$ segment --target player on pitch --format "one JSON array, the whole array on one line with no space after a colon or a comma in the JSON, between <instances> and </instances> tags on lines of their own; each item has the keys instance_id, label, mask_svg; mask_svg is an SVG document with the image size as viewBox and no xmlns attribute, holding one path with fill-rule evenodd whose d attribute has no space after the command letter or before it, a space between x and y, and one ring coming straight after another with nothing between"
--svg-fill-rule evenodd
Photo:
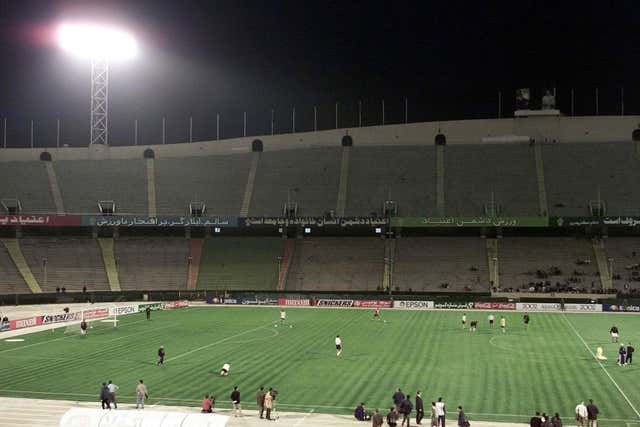
<instances>
[{"instance_id":1,"label":"player on pitch","mask_svg":"<svg viewBox=\"0 0 640 427\"><path fill-rule=\"evenodd\" d=\"M463 313L462 318L462 329L465 329L466 325L467 319L466 313Z\"/></svg>"},{"instance_id":2,"label":"player on pitch","mask_svg":"<svg viewBox=\"0 0 640 427\"><path fill-rule=\"evenodd\" d=\"M502 317L501 315L500 323L500 327L503 334L506 333L506 320L503 315Z\"/></svg>"},{"instance_id":3,"label":"player on pitch","mask_svg":"<svg viewBox=\"0 0 640 427\"><path fill-rule=\"evenodd\" d=\"M342 352L342 341L339 335L337 335L335 339L336 352L337 357L340 357Z\"/></svg>"},{"instance_id":4,"label":"player on pitch","mask_svg":"<svg viewBox=\"0 0 640 427\"><path fill-rule=\"evenodd\" d=\"M374 320L379 320L380 318L380 309L376 307L374 310L373 314L374 316Z\"/></svg>"},{"instance_id":5,"label":"player on pitch","mask_svg":"<svg viewBox=\"0 0 640 427\"><path fill-rule=\"evenodd\" d=\"M525 312L523 316L523 321L525 329L526 330L528 329L529 321L530 323L530 318L527 312Z\"/></svg>"},{"instance_id":6,"label":"player on pitch","mask_svg":"<svg viewBox=\"0 0 640 427\"><path fill-rule=\"evenodd\" d=\"M282 309L281 307L280 312L280 322L281 324L285 324L286 320L286 313L283 307Z\"/></svg>"}]
</instances>

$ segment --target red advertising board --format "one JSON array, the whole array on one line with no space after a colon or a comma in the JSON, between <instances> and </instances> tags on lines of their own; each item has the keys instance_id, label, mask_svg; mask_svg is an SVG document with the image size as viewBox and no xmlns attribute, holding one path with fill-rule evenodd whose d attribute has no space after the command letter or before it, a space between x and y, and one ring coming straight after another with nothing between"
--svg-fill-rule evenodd
<instances>
[{"instance_id":1,"label":"red advertising board","mask_svg":"<svg viewBox=\"0 0 640 427\"><path fill-rule=\"evenodd\" d=\"M392 301L388 301L366 300L356 300L353 305L354 307L369 308L392 308Z\"/></svg>"},{"instance_id":2,"label":"red advertising board","mask_svg":"<svg viewBox=\"0 0 640 427\"><path fill-rule=\"evenodd\" d=\"M0 227L5 226L45 226L49 227L54 226L81 226L81 216L75 215L0 215Z\"/></svg>"},{"instance_id":3,"label":"red advertising board","mask_svg":"<svg viewBox=\"0 0 640 427\"><path fill-rule=\"evenodd\" d=\"M280 298L278 301L278 305L285 306L310 306L310 300L308 299L294 299Z\"/></svg>"},{"instance_id":4,"label":"red advertising board","mask_svg":"<svg viewBox=\"0 0 640 427\"><path fill-rule=\"evenodd\" d=\"M41 325L43 318L42 316L36 316L34 317L16 320L10 320L10 330L19 329Z\"/></svg>"},{"instance_id":5,"label":"red advertising board","mask_svg":"<svg viewBox=\"0 0 640 427\"><path fill-rule=\"evenodd\" d=\"M477 309L502 310L516 310L516 304L507 302L474 302L474 308Z\"/></svg>"},{"instance_id":6,"label":"red advertising board","mask_svg":"<svg viewBox=\"0 0 640 427\"><path fill-rule=\"evenodd\" d=\"M101 308L97 309L85 310L82 315L85 320L87 320L105 317L109 316L109 309L107 308Z\"/></svg>"},{"instance_id":7,"label":"red advertising board","mask_svg":"<svg viewBox=\"0 0 640 427\"><path fill-rule=\"evenodd\" d=\"M188 307L189 305L189 301L185 300L180 300L182 301L173 301L165 303L164 306L165 309L175 309L179 308Z\"/></svg>"}]
</instances>

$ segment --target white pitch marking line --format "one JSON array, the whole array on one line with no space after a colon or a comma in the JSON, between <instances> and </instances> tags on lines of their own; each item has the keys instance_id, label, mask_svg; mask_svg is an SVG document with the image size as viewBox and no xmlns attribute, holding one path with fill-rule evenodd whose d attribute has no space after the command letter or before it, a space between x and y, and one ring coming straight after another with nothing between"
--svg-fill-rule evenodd
<instances>
[{"instance_id":1,"label":"white pitch marking line","mask_svg":"<svg viewBox=\"0 0 640 427\"><path fill-rule=\"evenodd\" d=\"M582 342L585 347L592 356L603 370L626 401L639 418L640 420L640 413L635 407L624 392L617 383L612 377L604 366L601 361L597 359L595 354L592 351L586 342L583 338L568 319L564 313L563 315L564 319L569 325L573 331Z\"/></svg>"},{"instance_id":2,"label":"white pitch marking line","mask_svg":"<svg viewBox=\"0 0 640 427\"><path fill-rule=\"evenodd\" d=\"M302 425L302 424L310 415L314 413L315 409L316 408L312 408L303 418L299 419L297 423L293 426L296 427Z\"/></svg>"}]
</instances>

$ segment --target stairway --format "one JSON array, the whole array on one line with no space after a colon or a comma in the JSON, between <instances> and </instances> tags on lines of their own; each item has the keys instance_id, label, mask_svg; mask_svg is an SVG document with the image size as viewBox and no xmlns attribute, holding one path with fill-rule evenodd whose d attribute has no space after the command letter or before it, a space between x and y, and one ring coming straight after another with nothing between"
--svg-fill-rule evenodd
<instances>
[{"instance_id":1,"label":"stairway","mask_svg":"<svg viewBox=\"0 0 640 427\"><path fill-rule=\"evenodd\" d=\"M0 240L5 247L19 272L30 289L34 293L42 293L42 289L33 274L21 250L18 239L10 238L4 238Z\"/></svg>"},{"instance_id":2,"label":"stairway","mask_svg":"<svg viewBox=\"0 0 640 427\"><path fill-rule=\"evenodd\" d=\"M382 290L387 291L391 289L393 285L393 274L395 261L396 243L396 238L385 238L384 257L384 271L382 281Z\"/></svg>"},{"instance_id":3,"label":"stairway","mask_svg":"<svg viewBox=\"0 0 640 427\"><path fill-rule=\"evenodd\" d=\"M609 266L608 258L606 252L604 245L604 241L600 239L592 239L592 246L594 251L594 255L596 260L601 282L602 288L605 291L613 288L612 275Z\"/></svg>"},{"instance_id":4,"label":"stairway","mask_svg":"<svg viewBox=\"0 0 640 427\"><path fill-rule=\"evenodd\" d=\"M56 207L56 213L59 215L64 215L65 211L63 201L54 168L52 162L48 161L45 164L49 183L49 187Z\"/></svg>"},{"instance_id":5,"label":"stairway","mask_svg":"<svg viewBox=\"0 0 640 427\"><path fill-rule=\"evenodd\" d=\"M121 290L116 260L115 258L114 241L112 238L98 238L98 242L100 247L107 276L111 291L117 292Z\"/></svg>"},{"instance_id":6,"label":"stairway","mask_svg":"<svg viewBox=\"0 0 640 427\"><path fill-rule=\"evenodd\" d=\"M436 148L436 205L437 215L441 217L445 215L445 204L444 183L445 177L444 154L445 156L444 149L445 147L442 145L437 145Z\"/></svg>"},{"instance_id":7,"label":"stairway","mask_svg":"<svg viewBox=\"0 0 640 427\"><path fill-rule=\"evenodd\" d=\"M204 243L204 239L191 239L189 242L189 255L190 261L188 269L188 274L187 289L194 290L197 288L197 284L199 275L202 252Z\"/></svg>"},{"instance_id":8,"label":"stairway","mask_svg":"<svg viewBox=\"0 0 640 427\"><path fill-rule=\"evenodd\" d=\"M498 239L486 239L487 258L489 275L489 287L491 292L493 287L498 288L500 287L499 262Z\"/></svg>"},{"instance_id":9,"label":"stairway","mask_svg":"<svg viewBox=\"0 0 640 427\"><path fill-rule=\"evenodd\" d=\"M347 199L348 184L348 180L350 157L352 146L342 146L342 155L340 169L339 183L337 203L336 210L336 216L341 217L345 216L346 203Z\"/></svg>"},{"instance_id":10,"label":"stairway","mask_svg":"<svg viewBox=\"0 0 640 427\"><path fill-rule=\"evenodd\" d=\"M540 144L535 144L534 148L536 175L538 191L539 211L539 215L544 217L548 216L548 207L546 189L544 171L544 166L543 159L542 148Z\"/></svg>"},{"instance_id":11,"label":"stairway","mask_svg":"<svg viewBox=\"0 0 640 427\"><path fill-rule=\"evenodd\" d=\"M148 217L156 217L157 215L156 193L155 188L155 162L153 158L146 159L147 190L148 208Z\"/></svg>"},{"instance_id":12,"label":"stairway","mask_svg":"<svg viewBox=\"0 0 640 427\"><path fill-rule=\"evenodd\" d=\"M248 176L243 199L240 211L240 217L247 217L249 212L250 205L254 188L255 179L257 171L258 163L260 156L260 152L253 152L251 161L250 170Z\"/></svg>"},{"instance_id":13,"label":"stairway","mask_svg":"<svg viewBox=\"0 0 640 427\"><path fill-rule=\"evenodd\" d=\"M279 276L277 286L277 291L284 291L285 289L288 275L295 250L295 239L286 239L284 244L281 261L280 259Z\"/></svg>"}]
</instances>

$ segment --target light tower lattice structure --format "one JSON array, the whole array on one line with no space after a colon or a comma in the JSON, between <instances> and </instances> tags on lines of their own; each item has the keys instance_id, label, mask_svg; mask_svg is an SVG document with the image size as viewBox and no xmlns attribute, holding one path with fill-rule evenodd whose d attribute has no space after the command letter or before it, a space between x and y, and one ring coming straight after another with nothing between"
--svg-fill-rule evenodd
<instances>
[{"instance_id":1,"label":"light tower lattice structure","mask_svg":"<svg viewBox=\"0 0 640 427\"><path fill-rule=\"evenodd\" d=\"M109 62L105 59L93 59L91 65L91 100L90 123L90 145L99 144L108 145L108 97L109 75Z\"/></svg>"}]
</instances>

